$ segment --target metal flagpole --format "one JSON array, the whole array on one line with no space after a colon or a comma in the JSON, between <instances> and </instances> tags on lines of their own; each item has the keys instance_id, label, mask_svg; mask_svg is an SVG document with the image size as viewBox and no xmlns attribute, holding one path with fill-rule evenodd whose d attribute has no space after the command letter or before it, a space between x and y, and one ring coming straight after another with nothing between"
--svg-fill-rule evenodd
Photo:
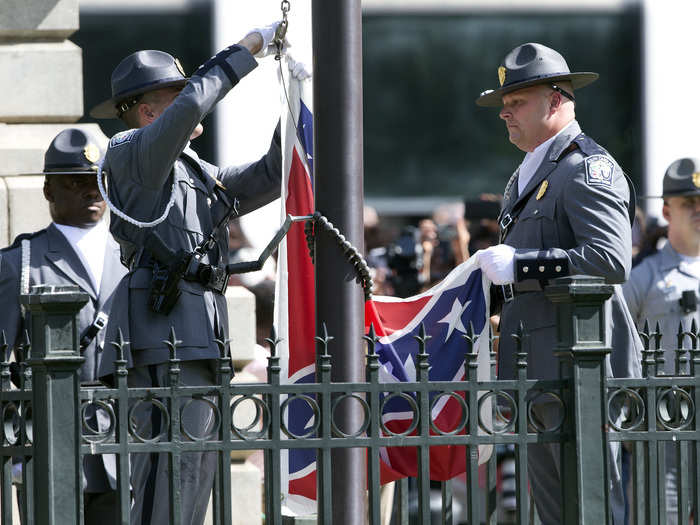
<instances>
[{"instance_id":1,"label":"metal flagpole","mask_svg":"<svg viewBox=\"0 0 700 525\"><path fill-rule=\"evenodd\" d=\"M334 224L352 245L363 251L363 185L361 5L359 0L313 0L312 11L314 75L314 171L316 208ZM316 238L316 291L317 333L322 333L322 323L326 324L329 333L335 339L327 346L331 355L332 373L331 378L333 382L364 382L364 344L361 338L364 325L363 291L354 281L353 274L336 241L329 235L319 232ZM361 525L365 523L366 456L365 449L335 449L332 454L332 515L334 525ZM334 420L340 429L346 433L356 431L361 425L363 415L357 402L347 402L335 411Z\"/></svg>"}]
</instances>

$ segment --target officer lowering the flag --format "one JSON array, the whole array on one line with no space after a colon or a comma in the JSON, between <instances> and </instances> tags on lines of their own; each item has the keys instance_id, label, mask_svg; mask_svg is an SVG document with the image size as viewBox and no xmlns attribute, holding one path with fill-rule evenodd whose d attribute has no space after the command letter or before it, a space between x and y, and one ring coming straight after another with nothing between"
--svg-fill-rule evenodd
<instances>
[{"instance_id":1,"label":"officer lowering the flag","mask_svg":"<svg viewBox=\"0 0 700 525\"><path fill-rule=\"evenodd\" d=\"M482 93L475 102L480 106L501 107L499 116L505 122L510 141L527 155L506 185L503 208L499 219L501 244L475 253L479 266L499 289L503 301L498 362L499 379L512 379L515 374L516 343L512 337L521 321L529 336L524 349L528 352L528 377L539 379L556 379L560 376L558 359L553 353L557 340L555 306L544 296L543 287L548 279L573 274L599 275L616 288L606 308L607 346L614 349L606 364L607 374L619 377L641 376L641 344L619 285L628 278L631 267L631 222L634 206L633 188L617 163L607 151L583 133L575 118L575 91L598 79L597 73L571 72L564 58L556 51L538 43L527 43L512 49L498 69L499 88ZM539 516L545 525L562 523L559 444L538 444L528 446L528 472ZM561 408L556 402L534 399L532 416L545 428L557 427ZM612 464L610 494L614 523L622 524L624 510L618 469ZM615 444L610 456L616 457L620 444Z\"/></svg>"},{"instance_id":2,"label":"officer lowering the flag","mask_svg":"<svg viewBox=\"0 0 700 525\"><path fill-rule=\"evenodd\" d=\"M264 57L285 47L275 24L251 32L237 44L224 49L199 67L188 79L178 60L163 51L143 50L126 57L114 70L111 79L112 97L90 111L95 118L121 118L130 129L111 138L102 168L107 181L107 201L112 212L110 229L121 248L121 260L130 270L118 287L114 302L114 313L107 326L107 340L116 341L120 329L129 343L125 348L130 387L167 386L169 351L163 341L169 338L171 326L176 332L181 384L198 386L215 384L215 359L221 355L216 341L228 340L228 314L224 294L227 278L224 267L228 251L227 220L235 203L241 215L279 198L281 169L279 128L275 131L267 154L249 165L219 168L200 159L190 147L190 141L202 133L201 121L240 80L258 65L254 57ZM134 454L131 458L131 484L134 496L131 512L131 523L169 524L169 471L167 454ZM182 454L180 494L182 523L203 523L216 469L216 452ZM207 435L214 426L214 415L207 403L190 403L182 415L184 428L196 435ZM159 435L165 422L157 406L142 402L133 413L139 435ZM105 378L114 372L114 348L108 348L99 374ZM292 74L307 74L298 65Z\"/></svg>"}]
</instances>

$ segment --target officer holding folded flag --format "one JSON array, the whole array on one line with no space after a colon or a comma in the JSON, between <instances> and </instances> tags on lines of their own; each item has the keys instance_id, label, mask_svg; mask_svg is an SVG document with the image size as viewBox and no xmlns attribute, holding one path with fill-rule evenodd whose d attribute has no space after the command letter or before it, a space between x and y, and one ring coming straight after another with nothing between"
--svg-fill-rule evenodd
<instances>
[{"instance_id":1,"label":"officer holding folded flag","mask_svg":"<svg viewBox=\"0 0 700 525\"><path fill-rule=\"evenodd\" d=\"M512 336L521 321L528 335L525 346L529 378L559 379L559 363L554 351L557 341L555 306L544 296L543 287L549 279L572 274L584 274L604 277L608 283L615 284L615 292L606 309L607 332L612 353L606 364L608 374L619 377L640 376L641 345L619 285L628 278L631 267L631 223L634 207L633 187L617 163L605 149L583 133L575 118L575 91L598 79L597 73L571 72L564 58L556 51L538 43L527 43L512 49L498 69L499 88L484 92L476 101L477 105L500 107L499 117L505 122L510 141L527 154L506 185L502 212L499 218L501 243L475 254L481 268L496 286L503 301L498 362L499 377L506 379L514 377L516 344ZM544 525L562 523L559 445L538 443L528 446L528 471L538 513ZM545 428L555 428L560 416L558 404L534 399L532 416ZM622 523L623 513L621 486L615 466L611 470L611 499L614 523Z\"/></svg>"},{"instance_id":2,"label":"officer holding folded flag","mask_svg":"<svg viewBox=\"0 0 700 525\"><path fill-rule=\"evenodd\" d=\"M45 154L44 172L45 180L43 189L53 222L46 228L34 233L19 235L11 246L0 251L0 297L4 298L0 326L5 332L10 348L15 348L22 340L24 330L29 328L29 321L19 302L19 295L28 293L33 285L74 285L90 297L78 316L81 356L86 359L80 370L80 380L96 381L104 342L104 327L109 315L115 288L127 270L119 262L119 247L109 233L107 224L102 219L106 206L99 192L96 177L101 151L96 140L81 129L66 129L55 137ZM115 523L118 500L116 489L116 467L112 456L87 455L84 459L84 524L100 524ZM89 429L97 430L110 423L101 420L102 414L89 407L84 414ZM18 361L27 356L17 356Z\"/></svg>"},{"instance_id":3,"label":"officer holding folded flag","mask_svg":"<svg viewBox=\"0 0 700 525\"><path fill-rule=\"evenodd\" d=\"M130 129L112 136L102 168L107 182L106 195L112 212L110 230L120 245L122 262L130 269L116 291L114 313L107 327L107 339L114 342L120 329L129 345L124 347L129 369L128 382L131 387L168 386L168 360L172 357L165 343L173 327L176 333L181 385L202 386L215 384L216 359L221 355L217 341L228 343L228 315L225 296L228 247L227 221L234 213L245 214L280 197L281 160L279 127L274 132L267 154L249 165L219 168L200 159L190 147L190 141L202 133L202 120L232 88L257 66L256 58L283 52L286 45L277 23L251 32L238 43L219 52L187 77L179 61L164 51L146 50L129 55L114 69L111 79L112 97L90 111L95 118L120 118ZM131 484L134 496L130 523L171 524L169 501L169 459L167 454L132 454L131 459ZM183 453L180 466L181 522L191 524L202 523L213 485L217 452ZM216 417L207 402L188 403L182 414L183 427L191 434L206 437L214 428ZM166 421L156 405L141 402L132 413L138 435L155 436L166 430ZM114 348L106 349L100 373L104 378L114 373Z\"/></svg>"}]
</instances>

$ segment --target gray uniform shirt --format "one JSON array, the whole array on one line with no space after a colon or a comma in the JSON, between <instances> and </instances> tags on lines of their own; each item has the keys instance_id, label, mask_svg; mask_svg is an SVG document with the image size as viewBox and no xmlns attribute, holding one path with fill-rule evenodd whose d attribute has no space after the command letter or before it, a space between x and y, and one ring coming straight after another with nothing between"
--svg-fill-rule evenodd
<instances>
[{"instance_id":1,"label":"gray uniform shirt","mask_svg":"<svg viewBox=\"0 0 700 525\"><path fill-rule=\"evenodd\" d=\"M633 318L640 330L648 319L650 331L654 331L658 321L662 337L659 345L664 349L665 362L663 369L668 374L675 373L676 348L692 348L692 341L688 336L684 336L680 346L677 335L681 321L684 331L689 331L693 320L700 326L700 314L697 309L692 312L683 312L680 302L683 291L693 291L697 301L700 282L700 276L694 274L689 270L679 254L667 243L660 251L646 258L632 270L630 278L623 286L623 292Z\"/></svg>"},{"instance_id":2,"label":"gray uniform shirt","mask_svg":"<svg viewBox=\"0 0 700 525\"><path fill-rule=\"evenodd\" d=\"M115 135L110 141L104 163L110 199L117 207L133 218L147 223L161 216L174 190L174 203L165 220L154 228L171 250L192 251L213 229L235 198L239 198L241 215L273 201L280 193L281 159L279 131L275 132L268 153L258 161L246 166L219 168L201 160L188 146L190 136L197 125L241 78L258 65L246 48L231 46L213 57L196 71L172 104L150 125ZM117 330L121 329L129 344L124 350L129 367L167 362L171 355L162 341L167 340L172 325L179 340L178 358L184 360L217 358L220 354L215 339L226 340L228 322L225 298L198 283L180 281L181 295L170 315L152 313L147 304L153 268L143 262L144 240L150 229L137 227L113 214L110 228L121 247L122 261L132 269L119 285L114 301L115 311L107 327L107 339L117 340ZM204 261L214 265L221 265L227 258L227 231L219 232L216 246ZM101 377L114 371L114 348L108 348L102 363Z\"/></svg>"},{"instance_id":3,"label":"gray uniform shirt","mask_svg":"<svg viewBox=\"0 0 700 525\"><path fill-rule=\"evenodd\" d=\"M566 258L570 274L584 274L604 277L607 283L616 284L615 293L606 305L607 344L613 349L608 364L608 373L620 377L640 375L641 344L619 286L628 277L631 266L631 230L628 209L630 193L626 178L613 158L601 147L582 133L577 121L573 123L556 138L539 167L521 194L517 194L517 184L510 184L505 197L502 217L516 209L520 210L514 223L504 233L504 243L516 248L515 258L516 280L519 288L531 284L534 291L516 294L513 300L505 304L502 311L498 361L499 377L514 378L516 345L511 335L517 331L520 321L529 335L525 348L528 353L528 377L540 379L555 379L559 377L559 362L553 352L557 341L555 306L546 298L537 281L524 279L519 270L525 264L553 258Z\"/></svg>"}]
</instances>

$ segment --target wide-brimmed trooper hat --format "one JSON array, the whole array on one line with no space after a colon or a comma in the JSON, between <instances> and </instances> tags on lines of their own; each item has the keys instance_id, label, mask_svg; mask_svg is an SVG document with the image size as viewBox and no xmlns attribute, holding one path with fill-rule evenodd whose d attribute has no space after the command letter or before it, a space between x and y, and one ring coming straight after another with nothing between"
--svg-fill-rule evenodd
<instances>
[{"instance_id":1,"label":"wide-brimmed trooper hat","mask_svg":"<svg viewBox=\"0 0 700 525\"><path fill-rule=\"evenodd\" d=\"M563 56L556 51L541 44L535 43L526 43L517 47L507 54L498 70L499 88L482 92L476 100L476 105L488 107L496 107L502 105L502 96L513 91L539 84L554 84L558 81L566 80L571 82L574 89L579 89L597 80L599 74L591 72L571 72Z\"/></svg>"},{"instance_id":2,"label":"wide-brimmed trooper hat","mask_svg":"<svg viewBox=\"0 0 700 525\"><path fill-rule=\"evenodd\" d=\"M70 128L62 131L54 138L44 156L44 175L54 174L67 175L95 174L98 170L98 166L103 153L96 140L87 133L80 129Z\"/></svg>"},{"instance_id":3,"label":"wide-brimmed trooper hat","mask_svg":"<svg viewBox=\"0 0 700 525\"><path fill-rule=\"evenodd\" d=\"M111 85L112 97L96 106L89 112L93 118L117 118L138 102L140 95L147 92L172 86L184 86L188 80L178 59L165 52L156 50L143 50L132 54L123 59L114 70L111 77Z\"/></svg>"},{"instance_id":4,"label":"wide-brimmed trooper hat","mask_svg":"<svg viewBox=\"0 0 700 525\"><path fill-rule=\"evenodd\" d=\"M687 196L691 196L700 195L700 161L694 158L681 158L670 164L665 173L663 180L663 193L662 197Z\"/></svg>"}]
</instances>

